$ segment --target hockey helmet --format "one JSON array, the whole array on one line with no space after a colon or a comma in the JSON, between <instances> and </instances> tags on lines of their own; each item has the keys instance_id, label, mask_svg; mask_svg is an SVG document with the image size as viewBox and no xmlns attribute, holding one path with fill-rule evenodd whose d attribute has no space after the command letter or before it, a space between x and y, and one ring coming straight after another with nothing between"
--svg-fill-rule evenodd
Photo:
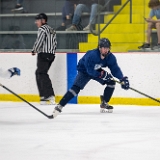
<instances>
[{"instance_id":1,"label":"hockey helmet","mask_svg":"<svg viewBox=\"0 0 160 160\"><path fill-rule=\"evenodd\" d=\"M111 47L111 41L110 43L109 39L105 38L101 38L99 41L99 47L102 48L102 47L109 48Z\"/></svg>"},{"instance_id":2,"label":"hockey helmet","mask_svg":"<svg viewBox=\"0 0 160 160\"><path fill-rule=\"evenodd\" d=\"M43 19L47 22L48 18L46 14L45 13L42 13L38 14L35 18L36 20Z\"/></svg>"}]
</instances>

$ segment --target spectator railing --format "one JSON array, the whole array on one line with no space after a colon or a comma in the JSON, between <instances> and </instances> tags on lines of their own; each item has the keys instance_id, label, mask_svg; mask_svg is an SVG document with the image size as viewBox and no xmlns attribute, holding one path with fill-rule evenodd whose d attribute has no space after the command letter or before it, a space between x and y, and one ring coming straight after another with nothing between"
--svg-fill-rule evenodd
<instances>
[{"instance_id":1,"label":"spectator railing","mask_svg":"<svg viewBox=\"0 0 160 160\"><path fill-rule=\"evenodd\" d=\"M0 26L0 42L2 43L4 39L5 36L10 35L18 35L22 34L24 38L24 42L26 42L26 49L24 50L30 49L33 45L37 35L37 28L34 23L34 18L38 13L36 9L36 11L32 13L22 12L19 13L15 12L11 13L7 11L3 12L2 9L3 5L1 5L1 9L0 20L1 25ZM59 43L58 44L57 50L66 49L71 50L78 49L80 41L81 42L87 42L88 38L88 33L95 35L100 37L100 35L105 29L119 13L130 1L130 23L132 23L132 0L127 0L127 1L121 8L105 26L101 31L100 28L100 20L102 24L103 22L102 16L103 18L105 14L106 15L113 14L113 13L112 9L106 10L109 5L113 6L113 1L111 0L106 0L106 5L102 7L107 8L97 14L98 19L97 21L98 29L97 31L92 29L91 27L89 31L82 31L84 30L78 31L56 31L57 33L57 39ZM47 14L49 18L49 22L48 22L53 28L57 28L57 25L60 24L62 13L59 8L57 4L58 3L63 0L53 0L52 4L55 3L54 8L49 8L54 10L47 10L46 14ZM86 26L86 21L88 24L88 20L87 20L90 15L90 13L85 12L81 15L83 15L82 22L82 27ZM9 26L20 26L19 30L10 30ZM31 6L33 4L28 0L26 3ZM0 51L2 49L6 51L10 49L5 49L4 47L0 47ZM120 4L120 0L119 2L114 2L116 6L116 4ZM16 48L15 51L18 51L18 48ZM7 4L10 2L4 2ZM41 9L43 9L42 6Z\"/></svg>"},{"instance_id":2,"label":"spectator railing","mask_svg":"<svg viewBox=\"0 0 160 160\"><path fill-rule=\"evenodd\" d=\"M100 30L100 20L99 19L101 12L100 10L97 14L98 20L98 30L96 31L97 30L93 30L92 26L90 26L90 32L94 35L99 37L100 40L100 36L101 34L107 27L115 18L123 9L124 7L125 9L125 7L129 2L130 4L130 23L132 23L132 0L127 0L122 6L114 15L104 27ZM102 10L104 10L107 6L111 0L108 0L108 1L105 5Z\"/></svg>"}]
</instances>

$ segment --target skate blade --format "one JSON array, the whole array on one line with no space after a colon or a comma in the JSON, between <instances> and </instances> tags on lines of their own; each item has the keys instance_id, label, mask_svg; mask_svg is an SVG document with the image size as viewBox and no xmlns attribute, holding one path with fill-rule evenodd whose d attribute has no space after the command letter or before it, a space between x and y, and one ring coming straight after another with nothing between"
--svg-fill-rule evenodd
<instances>
[{"instance_id":1,"label":"skate blade","mask_svg":"<svg viewBox=\"0 0 160 160\"><path fill-rule=\"evenodd\" d=\"M56 105L56 102L52 101L48 101L50 100L46 101L40 101L40 105Z\"/></svg>"},{"instance_id":2,"label":"skate blade","mask_svg":"<svg viewBox=\"0 0 160 160\"><path fill-rule=\"evenodd\" d=\"M112 113L113 111L113 109L107 109L101 108L100 111L100 113Z\"/></svg>"}]
</instances>

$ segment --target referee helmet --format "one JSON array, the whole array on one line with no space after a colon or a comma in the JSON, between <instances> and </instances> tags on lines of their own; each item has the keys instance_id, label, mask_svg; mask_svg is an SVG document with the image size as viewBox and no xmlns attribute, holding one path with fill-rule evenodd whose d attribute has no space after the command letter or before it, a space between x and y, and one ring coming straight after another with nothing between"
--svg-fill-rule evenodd
<instances>
[{"instance_id":1,"label":"referee helmet","mask_svg":"<svg viewBox=\"0 0 160 160\"><path fill-rule=\"evenodd\" d=\"M48 18L46 14L45 13L42 13L38 14L35 18L36 20L43 19L47 22Z\"/></svg>"}]
</instances>

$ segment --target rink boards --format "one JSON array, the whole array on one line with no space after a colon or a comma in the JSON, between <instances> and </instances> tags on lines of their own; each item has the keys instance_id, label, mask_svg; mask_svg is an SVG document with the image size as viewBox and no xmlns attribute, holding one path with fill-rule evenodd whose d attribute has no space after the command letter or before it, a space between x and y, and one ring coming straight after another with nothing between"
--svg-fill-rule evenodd
<instances>
[{"instance_id":1,"label":"rink boards","mask_svg":"<svg viewBox=\"0 0 160 160\"><path fill-rule=\"evenodd\" d=\"M160 59L160 53L150 53L136 52L134 53L113 53L117 57L117 61L124 75L129 77L131 87L136 89L153 97L159 99L160 97L160 73L159 75L160 65L159 61ZM39 101L38 92L35 78L35 74L36 66L37 56L33 56L29 53L0 53L0 63L2 68L7 69L13 67L19 67L21 70L21 77L15 76L11 79L2 79L1 77L0 83L4 85L18 94L22 96L29 101ZM56 53L56 58L49 71L49 75L52 81L53 86L56 96L57 103L61 97L65 94L67 90L71 87L77 72L76 67L78 60L86 53ZM122 89L118 83L117 85L111 101L112 104L125 104L148 105L158 105L160 104L143 96L135 92L130 90L126 91ZM103 87L98 83L94 81L90 81L87 85L85 89L80 92L79 96L74 98L70 103L99 103L100 101L99 95L103 94L104 85ZM18 99L3 88L0 88L0 101L18 101Z\"/></svg>"}]
</instances>

